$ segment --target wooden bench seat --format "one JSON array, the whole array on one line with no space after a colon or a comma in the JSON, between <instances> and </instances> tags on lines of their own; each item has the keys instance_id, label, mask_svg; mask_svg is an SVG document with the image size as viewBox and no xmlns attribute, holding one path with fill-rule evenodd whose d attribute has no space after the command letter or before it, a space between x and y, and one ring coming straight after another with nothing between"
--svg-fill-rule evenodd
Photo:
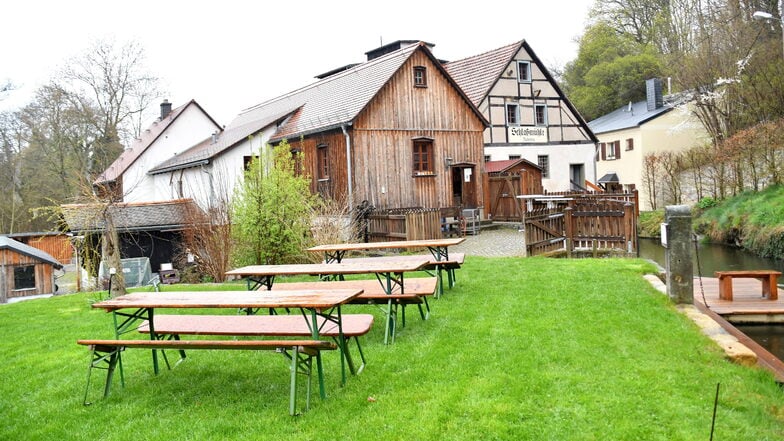
<instances>
[{"instance_id":1,"label":"wooden bench seat","mask_svg":"<svg viewBox=\"0 0 784 441\"><path fill-rule=\"evenodd\" d=\"M778 271L768 270L736 270L734 271L716 271L715 275L719 280L719 299L724 300L733 301L733 293L732 282L733 278L753 278L762 281L762 296L770 300L777 300L777 279L782 273Z\"/></svg>"},{"instance_id":2,"label":"wooden bench seat","mask_svg":"<svg viewBox=\"0 0 784 441\"><path fill-rule=\"evenodd\" d=\"M124 386L121 352L128 348L188 350L199 349L224 350L272 350L283 354L291 360L291 370L289 415L296 415L297 380L298 374L307 376L306 409L309 408L312 376L312 357L320 357L320 351L337 349L337 345L333 342L317 340L99 340L95 339L90 340L82 339L76 343L90 347L91 359L88 368L88 377L84 400L85 405L91 404L87 401L89 391L91 374L93 368L107 369L106 383L104 389L104 398L109 394L113 375L117 365L120 365L121 382Z\"/></svg>"},{"instance_id":3,"label":"wooden bench seat","mask_svg":"<svg viewBox=\"0 0 784 441\"><path fill-rule=\"evenodd\" d=\"M428 258L429 262L424 270L437 270L439 283L436 295L438 298L443 292L443 283L441 275L442 270L446 270L448 278L448 285L451 290L456 282L456 270L460 268L464 262L465 257L465 253L450 253L448 260L437 261L432 255L400 255L360 258L344 258L341 262L349 263L371 262L375 261L380 262L403 262L413 258Z\"/></svg>"},{"instance_id":4,"label":"wooden bench seat","mask_svg":"<svg viewBox=\"0 0 784 441\"><path fill-rule=\"evenodd\" d=\"M287 315L165 315L159 314L154 316L154 327L156 335L168 335L177 338L181 335L253 336L284 337L308 337L313 334L306 317L297 314ZM369 332L374 321L374 316L370 314L341 314L343 333L347 343L343 353L351 374L358 374L365 368L365 359L359 338ZM318 317L319 337L331 337L338 345L340 335L337 323ZM353 338L360 356L361 363L359 367L355 366L348 348L348 340ZM149 321L143 321L137 329L141 333L149 333ZM181 360L186 355L181 352Z\"/></svg>"},{"instance_id":5,"label":"wooden bench seat","mask_svg":"<svg viewBox=\"0 0 784 441\"><path fill-rule=\"evenodd\" d=\"M405 306L413 304L418 306L421 318L425 320L429 318L430 307L426 297L433 296L436 291L438 283L437 277L427 277L423 278L406 278L403 282L403 293L386 294L380 282L374 279L356 280L276 283L272 288L273 291L282 290L296 290L323 289L327 282L330 288L341 289L362 289L363 293L351 301L352 304L365 304L386 305L393 304L402 306L403 325L405 325Z\"/></svg>"}]
</instances>

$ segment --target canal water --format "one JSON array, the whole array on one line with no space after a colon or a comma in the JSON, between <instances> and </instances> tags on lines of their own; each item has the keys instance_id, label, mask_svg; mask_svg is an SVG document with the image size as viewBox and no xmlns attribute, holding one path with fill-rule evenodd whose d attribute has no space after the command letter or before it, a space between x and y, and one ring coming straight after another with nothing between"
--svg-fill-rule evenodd
<instances>
[{"instance_id":1,"label":"canal water","mask_svg":"<svg viewBox=\"0 0 784 441\"><path fill-rule=\"evenodd\" d=\"M693 254L693 265L695 276L699 274L706 277L713 277L714 271L725 270L738 270L769 269L784 272L784 260L762 258L738 248L724 245L698 243ZM751 338L778 358L784 361L784 325L750 325L735 325L735 327ZM639 239L640 257L648 259L658 263L663 269L665 266L665 250L661 245L659 239L644 239Z\"/></svg>"}]
</instances>

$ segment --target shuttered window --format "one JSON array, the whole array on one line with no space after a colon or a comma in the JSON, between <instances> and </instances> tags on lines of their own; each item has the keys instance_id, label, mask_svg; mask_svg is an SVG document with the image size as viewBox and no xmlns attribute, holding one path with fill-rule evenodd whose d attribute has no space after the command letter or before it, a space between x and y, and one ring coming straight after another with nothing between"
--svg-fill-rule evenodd
<instances>
[{"instance_id":1,"label":"shuttered window","mask_svg":"<svg viewBox=\"0 0 784 441\"><path fill-rule=\"evenodd\" d=\"M634 146L634 142L633 138L630 138L626 139L626 146L625 150L628 151L629 151L633 150Z\"/></svg>"},{"instance_id":2,"label":"shuttered window","mask_svg":"<svg viewBox=\"0 0 784 441\"><path fill-rule=\"evenodd\" d=\"M418 139L413 141L413 171L414 175L430 175L434 174L433 153L433 142L429 139Z\"/></svg>"}]
</instances>

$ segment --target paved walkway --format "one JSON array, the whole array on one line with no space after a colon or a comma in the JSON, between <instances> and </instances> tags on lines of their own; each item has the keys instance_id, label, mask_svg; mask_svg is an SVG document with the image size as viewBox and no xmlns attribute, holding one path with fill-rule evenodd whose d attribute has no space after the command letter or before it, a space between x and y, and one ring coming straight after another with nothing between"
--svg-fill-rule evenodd
<instances>
[{"instance_id":1,"label":"paved walkway","mask_svg":"<svg viewBox=\"0 0 784 441\"><path fill-rule=\"evenodd\" d=\"M457 252L461 252L470 255L489 257L525 256L525 252L524 233L515 228L505 227L495 227L490 229L484 229L476 236L466 235L466 241L459 245L450 248L450 251Z\"/></svg>"}]
</instances>

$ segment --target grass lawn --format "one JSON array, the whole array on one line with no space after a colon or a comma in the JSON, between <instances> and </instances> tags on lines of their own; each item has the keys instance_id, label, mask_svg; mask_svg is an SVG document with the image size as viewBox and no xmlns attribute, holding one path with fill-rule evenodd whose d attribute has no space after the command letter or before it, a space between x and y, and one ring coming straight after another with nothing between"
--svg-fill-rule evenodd
<instances>
[{"instance_id":1,"label":"grass lawn","mask_svg":"<svg viewBox=\"0 0 784 441\"><path fill-rule=\"evenodd\" d=\"M432 314L428 321L420 320L415 308L409 308L407 327L399 333L395 345L383 346L383 321L375 306L347 306L348 312L373 312L378 320L363 343L369 366L341 388L338 353L325 353L329 399L321 401L316 392L310 411L294 419L288 415L288 373L285 358L266 351L191 351L186 362L154 377L148 350L130 350L125 356L126 388L120 388L118 376L111 396L100 400L103 371L97 371L92 391L93 406L82 406L89 350L74 343L79 338L113 338L111 314L89 308L96 294L75 294L0 306L0 440L55 440L78 439L125 440L155 439L310 440L709 440L716 384L721 383L714 440L779 440L784 438L784 393L765 370L737 366L725 360L720 349L640 276L650 267L641 260L603 259L566 260L468 257L457 275L459 283L442 298L431 300Z\"/></svg>"}]
</instances>

